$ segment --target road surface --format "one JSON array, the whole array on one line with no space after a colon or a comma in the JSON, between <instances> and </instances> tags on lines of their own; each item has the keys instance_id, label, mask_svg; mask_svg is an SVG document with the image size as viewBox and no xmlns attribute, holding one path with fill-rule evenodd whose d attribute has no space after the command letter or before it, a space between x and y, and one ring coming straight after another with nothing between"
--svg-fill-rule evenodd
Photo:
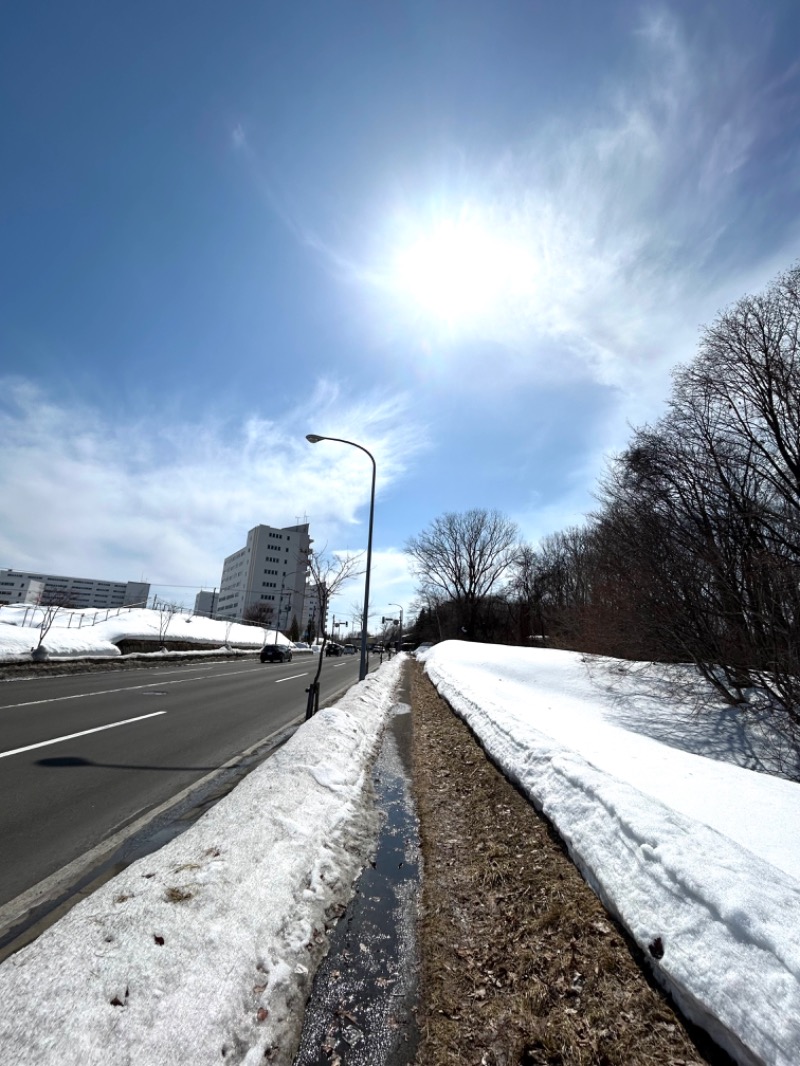
<instances>
[{"instance_id":1,"label":"road surface","mask_svg":"<svg viewBox=\"0 0 800 1066\"><path fill-rule=\"evenodd\" d=\"M316 670L318 658L302 656L289 663L262 664L257 660L178 664L147 668L51 677L0 683L0 933L17 914L20 902L55 894L83 868L99 861L105 851L181 797L182 801L219 776L220 767L241 762L240 755L285 735L303 719L307 699L305 691ZM324 659L321 680L321 705L339 695L358 680L358 656Z\"/></svg>"}]
</instances>

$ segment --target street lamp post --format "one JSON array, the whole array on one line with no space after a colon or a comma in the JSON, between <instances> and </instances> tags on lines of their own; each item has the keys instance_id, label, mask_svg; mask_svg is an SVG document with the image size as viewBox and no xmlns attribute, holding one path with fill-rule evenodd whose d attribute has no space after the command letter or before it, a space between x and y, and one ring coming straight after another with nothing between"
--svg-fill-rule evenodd
<instances>
[{"instance_id":1,"label":"street lamp post","mask_svg":"<svg viewBox=\"0 0 800 1066\"><path fill-rule=\"evenodd\" d=\"M277 610L277 623L275 631L275 644L277 647L278 633L281 628L281 615L284 609L283 604L283 597L288 596L288 601L286 605L286 616L283 628L288 628L288 619L291 608L291 597L292 589L285 590L282 588L279 598Z\"/></svg>"},{"instance_id":2,"label":"street lamp post","mask_svg":"<svg viewBox=\"0 0 800 1066\"><path fill-rule=\"evenodd\" d=\"M396 606L399 608L400 614L399 624L400 628L398 644L396 650L398 653L401 649L403 637L403 609L401 605L394 603L390 603L389 606Z\"/></svg>"},{"instance_id":3,"label":"street lamp post","mask_svg":"<svg viewBox=\"0 0 800 1066\"><path fill-rule=\"evenodd\" d=\"M282 582L281 589L279 594L276 613L276 617L274 633L275 633L274 644L277 648L278 638L278 633L280 628L280 624L282 608L282 604L285 588L284 582ZM286 590L289 596L291 596L291 590Z\"/></svg>"},{"instance_id":4,"label":"street lamp post","mask_svg":"<svg viewBox=\"0 0 800 1066\"><path fill-rule=\"evenodd\" d=\"M288 619L291 608L292 588L286 588L286 578L296 577L296 575L302 571L297 570L283 576L276 610L275 633L274 643L277 647L278 639L278 632L280 628L281 615L283 610L283 600L284 596L288 596L288 602L286 606L286 616L284 628L288 628ZM305 573L305 569L301 572Z\"/></svg>"},{"instance_id":5,"label":"street lamp post","mask_svg":"<svg viewBox=\"0 0 800 1066\"><path fill-rule=\"evenodd\" d=\"M367 635L371 563L374 511L376 472L376 465L374 457L365 447L352 441L340 438L335 438L313 434L307 434L306 439L313 444L326 440L342 443L355 447L367 454L372 463L372 473L369 520L364 605L362 623L360 664L359 673L359 680L363 680L367 673Z\"/></svg>"}]
</instances>

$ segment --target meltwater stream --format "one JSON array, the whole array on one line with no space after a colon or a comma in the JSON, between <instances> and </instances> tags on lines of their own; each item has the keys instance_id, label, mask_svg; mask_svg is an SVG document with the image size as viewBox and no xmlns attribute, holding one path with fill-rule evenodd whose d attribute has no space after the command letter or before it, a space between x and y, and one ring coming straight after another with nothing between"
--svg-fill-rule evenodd
<instances>
[{"instance_id":1,"label":"meltwater stream","mask_svg":"<svg viewBox=\"0 0 800 1066\"><path fill-rule=\"evenodd\" d=\"M294 1066L406 1066L414 1060L418 1039L414 1009L417 995L416 923L419 875L419 849L418 826L410 791L411 710L407 704L397 704L385 734L373 773L375 790L382 821L375 859L360 875L352 901L331 935L329 952L316 974Z\"/></svg>"}]
</instances>

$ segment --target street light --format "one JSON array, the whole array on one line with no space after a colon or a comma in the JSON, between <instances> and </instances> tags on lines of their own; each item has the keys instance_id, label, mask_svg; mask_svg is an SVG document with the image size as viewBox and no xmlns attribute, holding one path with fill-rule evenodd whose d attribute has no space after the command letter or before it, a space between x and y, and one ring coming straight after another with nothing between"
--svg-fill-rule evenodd
<instances>
[{"instance_id":1,"label":"street light","mask_svg":"<svg viewBox=\"0 0 800 1066\"><path fill-rule=\"evenodd\" d=\"M376 471L376 464L373 456L366 448L353 441L307 433L306 438L312 445L325 440L343 443L355 447L367 454L372 463L372 474L369 521L364 604L362 623L361 644L361 653L359 673L359 680L363 680L367 673L367 635L371 562L374 510Z\"/></svg>"},{"instance_id":2,"label":"street light","mask_svg":"<svg viewBox=\"0 0 800 1066\"><path fill-rule=\"evenodd\" d=\"M288 622L288 613L291 608L291 601L292 589L285 589L284 583L282 582L281 590L279 596L277 608L277 623L275 629L275 638L274 643L277 648L278 640L278 633L280 629L280 623L281 613L283 609L282 603L284 595L289 596L289 602L287 605L287 613L286 622ZM283 628L289 628L285 626Z\"/></svg>"},{"instance_id":3,"label":"street light","mask_svg":"<svg viewBox=\"0 0 800 1066\"><path fill-rule=\"evenodd\" d=\"M399 638L397 650L398 652L401 650L403 638L403 609L401 605L394 603L390 603L389 606L398 606L400 613L400 618L399 622L400 628Z\"/></svg>"},{"instance_id":4,"label":"street light","mask_svg":"<svg viewBox=\"0 0 800 1066\"><path fill-rule=\"evenodd\" d=\"M287 575L284 573L282 579L280 592L278 597L276 626L274 631L275 635L274 643L277 648L278 634L283 607L282 603L284 595L289 596L289 601L287 605L286 624L283 628L288 628L288 619L291 606L292 588L286 589L286 577L294 577L301 572L306 573L306 570L300 571L299 569Z\"/></svg>"}]
</instances>

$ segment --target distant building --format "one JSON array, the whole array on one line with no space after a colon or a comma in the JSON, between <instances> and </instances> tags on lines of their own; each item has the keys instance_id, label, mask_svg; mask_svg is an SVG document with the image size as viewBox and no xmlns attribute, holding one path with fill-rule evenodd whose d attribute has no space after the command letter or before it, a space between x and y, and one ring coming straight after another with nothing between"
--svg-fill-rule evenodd
<instances>
[{"instance_id":1,"label":"distant building","mask_svg":"<svg viewBox=\"0 0 800 1066\"><path fill-rule=\"evenodd\" d=\"M107 608L139 605L146 606L150 588L149 583L137 582L115 582L2 569L0 573L0 603L9 604L21 603L30 604L56 604L76 608Z\"/></svg>"},{"instance_id":2,"label":"distant building","mask_svg":"<svg viewBox=\"0 0 800 1066\"><path fill-rule=\"evenodd\" d=\"M0 575L0 604L6 605L15 603L36 604L40 602L45 586L44 578L37 578L14 570L1 570Z\"/></svg>"},{"instance_id":3,"label":"distant building","mask_svg":"<svg viewBox=\"0 0 800 1066\"><path fill-rule=\"evenodd\" d=\"M321 587L312 581L306 587L306 591L303 616L299 616L301 639L305 640L308 635L313 639L321 637L323 630L327 628L327 614L323 613L322 594Z\"/></svg>"},{"instance_id":4,"label":"distant building","mask_svg":"<svg viewBox=\"0 0 800 1066\"><path fill-rule=\"evenodd\" d=\"M216 590L212 591L204 591L199 592L195 597L194 614L212 618L216 617L216 612L218 597Z\"/></svg>"},{"instance_id":5,"label":"distant building","mask_svg":"<svg viewBox=\"0 0 800 1066\"><path fill-rule=\"evenodd\" d=\"M305 609L306 576L308 572L310 547L313 542L309 535L309 527L307 523L283 528L262 525L256 526L247 533L247 544L224 560L215 617L236 620L243 618L248 607L263 604L272 609L272 623L282 630L288 629L295 616L301 624Z\"/></svg>"}]
</instances>

